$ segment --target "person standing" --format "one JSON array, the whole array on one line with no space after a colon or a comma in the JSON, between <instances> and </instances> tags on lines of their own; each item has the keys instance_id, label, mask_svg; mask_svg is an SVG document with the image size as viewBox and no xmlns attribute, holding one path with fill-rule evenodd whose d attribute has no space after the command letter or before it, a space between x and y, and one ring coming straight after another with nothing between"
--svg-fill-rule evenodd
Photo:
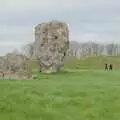
<instances>
[{"instance_id":1,"label":"person standing","mask_svg":"<svg viewBox=\"0 0 120 120\"><path fill-rule=\"evenodd\" d=\"M113 71L111 70L113 70L113 65L111 63L109 66L109 70Z\"/></svg>"},{"instance_id":2,"label":"person standing","mask_svg":"<svg viewBox=\"0 0 120 120\"><path fill-rule=\"evenodd\" d=\"M108 70L108 64L105 64L105 70Z\"/></svg>"}]
</instances>

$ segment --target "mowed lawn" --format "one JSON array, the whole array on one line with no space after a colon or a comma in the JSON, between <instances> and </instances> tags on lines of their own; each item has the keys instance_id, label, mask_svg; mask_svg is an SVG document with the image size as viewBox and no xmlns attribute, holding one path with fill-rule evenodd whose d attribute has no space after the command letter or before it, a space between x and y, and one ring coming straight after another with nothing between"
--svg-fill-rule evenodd
<instances>
[{"instance_id":1,"label":"mowed lawn","mask_svg":"<svg viewBox=\"0 0 120 120\"><path fill-rule=\"evenodd\" d=\"M42 75L44 74L39 75L39 80L29 81L18 81L12 80L14 81L6 80L0 80L0 120L120 120L120 71L117 70L115 71L93 70L73 70L70 72L62 72L58 74L50 75Z\"/></svg>"}]
</instances>

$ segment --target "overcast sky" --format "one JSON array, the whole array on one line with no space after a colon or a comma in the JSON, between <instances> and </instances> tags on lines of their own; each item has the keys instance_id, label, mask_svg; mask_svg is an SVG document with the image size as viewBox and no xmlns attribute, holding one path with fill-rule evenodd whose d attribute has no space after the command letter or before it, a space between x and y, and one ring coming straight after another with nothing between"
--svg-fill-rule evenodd
<instances>
[{"instance_id":1,"label":"overcast sky","mask_svg":"<svg viewBox=\"0 0 120 120\"><path fill-rule=\"evenodd\" d=\"M38 24L45 21L56 20L60 20L68 23L69 24L70 34L70 40L74 40L82 42L86 41L107 42L119 42L120 44L120 0L66 0L0 0L0 54L3 54L7 52L11 51L15 48L19 48L24 44L34 41L34 27Z\"/></svg>"}]
</instances>

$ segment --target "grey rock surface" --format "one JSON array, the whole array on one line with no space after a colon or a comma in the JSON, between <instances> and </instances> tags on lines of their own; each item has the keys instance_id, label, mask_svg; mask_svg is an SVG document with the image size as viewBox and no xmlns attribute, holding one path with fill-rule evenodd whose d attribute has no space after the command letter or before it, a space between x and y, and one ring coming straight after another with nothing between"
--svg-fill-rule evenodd
<instances>
[{"instance_id":1,"label":"grey rock surface","mask_svg":"<svg viewBox=\"0 0 120 120\"><path fill-rule=\"evenodd\" d=\"M25 79L30 78L32 77L29 63L29 58L28 60L25 56L17 54L11 53L9 54L8 54L5 56L1 58L0 59L0 77L3 78L3 77L6 78L12 78L10 79L15 78L22 79L27 78Z\"/></svg>"},{"instance_id":2,"label":"grey rock surface","mask_svg":"<svg viewBox=\"0 0 120 120\"><path fill-rule=\"evenodd\" d=\"M54 20L46 23L42 23L36 26L35 29L35 54L37 58L40 62L39 61L40 70L41 72L46 73L53 73L59 71L62 66L64 65L64 61L66 54L66 53L69 48L69 32L67 24L56 20Z\"/></svg>"}]
</instances>

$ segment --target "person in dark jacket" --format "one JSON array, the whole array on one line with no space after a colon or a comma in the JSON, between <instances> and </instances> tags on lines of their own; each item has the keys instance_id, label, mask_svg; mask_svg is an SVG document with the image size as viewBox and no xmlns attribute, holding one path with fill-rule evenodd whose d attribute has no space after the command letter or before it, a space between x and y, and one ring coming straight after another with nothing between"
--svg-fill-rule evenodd
<instances>
[{"instance_id":1,"label":"person in dark jacket","mask_svg":"<svg viewBox=\"0 0 120 120\"><path fill-rule=\"evenodd\" d=\"M109 66L109 70L113 70L113 65L111 63Z\"/></svg>"},{"instance_id":2,"label":"person in dark jacket","mask_svg":"<svg viewBox=\"0 0 120 120\"><path fill-rule=\"evenodd\" d=\"M108 70L108 64L105 64L105 70Z\"/></svg>"}]
</instances>

